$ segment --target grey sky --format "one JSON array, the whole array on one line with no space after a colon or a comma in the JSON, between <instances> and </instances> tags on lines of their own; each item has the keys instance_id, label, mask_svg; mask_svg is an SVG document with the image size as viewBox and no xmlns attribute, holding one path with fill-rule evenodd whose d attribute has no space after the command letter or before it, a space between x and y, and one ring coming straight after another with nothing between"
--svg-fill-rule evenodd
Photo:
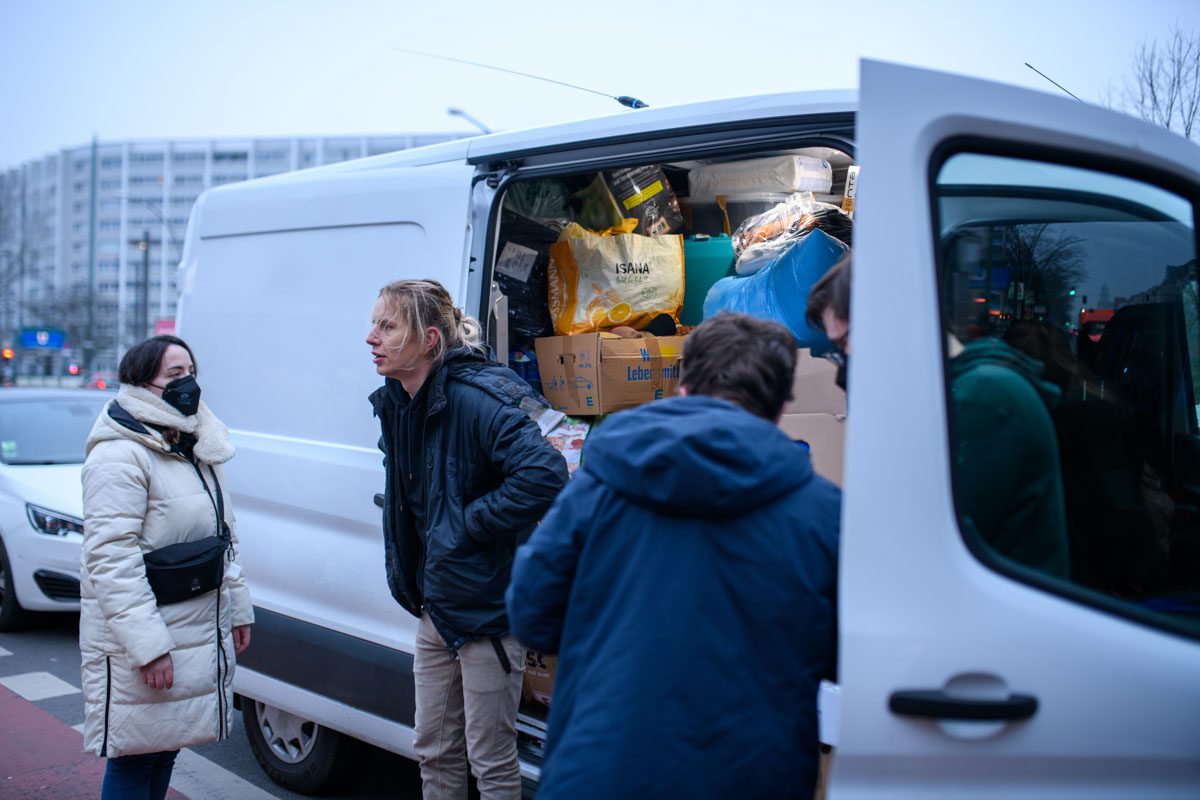
<instances>
[{"instance_id":1,"label":"grey sky","mask_svg":"<svg viewBox=\"0 0 1200 800\"><path fill-rule=\"evenodd\" d=\"M446 115L447 106L462 107L494 128L514 129L622 111L612 100L527 79L396 53L390 46L422 49L530 72L616 94L631 94L657 105L767 92L856 87L858 57L881 58L1058 92L1022 64L1027 60L1087 101L1101 101L1107 87L1123 78L1138 42L1165 35L1174 22L1200 28L1200 4L1192 0L1049 0L808 3L653 0L644 3L494 2L405 2L381 0L206 0L202 2L145 2L141 0L0 0L0 168L89 140L94 132L103 139L471 130L469 124Z\"/></svg>"}]
</instances>

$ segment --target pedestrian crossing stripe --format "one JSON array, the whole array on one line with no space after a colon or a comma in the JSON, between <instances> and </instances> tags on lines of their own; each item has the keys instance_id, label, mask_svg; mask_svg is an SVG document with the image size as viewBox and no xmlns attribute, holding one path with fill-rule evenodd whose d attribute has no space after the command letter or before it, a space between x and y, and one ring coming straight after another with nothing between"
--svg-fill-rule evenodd
<instances>
[{"instance_id":1,"label":"pedestrian crossing stripe","mask_svg":"<svg viewBox=\"0 0 1200 800\"><path fill-rule=\"evenodd\" d=\"M0 677L0 684L24 699L33 702L51 698L81 693L80 689L62 680L48 672L33 672L15 675Z\"/></svg>"}]
</instances>

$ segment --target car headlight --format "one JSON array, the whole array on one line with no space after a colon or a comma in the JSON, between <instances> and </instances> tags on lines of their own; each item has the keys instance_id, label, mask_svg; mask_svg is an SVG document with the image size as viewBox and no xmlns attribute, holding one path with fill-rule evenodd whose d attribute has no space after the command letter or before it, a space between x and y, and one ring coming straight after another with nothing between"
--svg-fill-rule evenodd
<instances>
[{"instance_id":1,"label":"car headlight","mask_svg":"<svg viewBox=\"0 0 1200 800\"><path fill-rule=\"evenodd\" d=\"M84 530L83 521L77 518L57 512L52 511L30 504L26 504L28 518L35 529L49 535L64 536L71 532L82 534Z\"/></svg>"}]
</instances>

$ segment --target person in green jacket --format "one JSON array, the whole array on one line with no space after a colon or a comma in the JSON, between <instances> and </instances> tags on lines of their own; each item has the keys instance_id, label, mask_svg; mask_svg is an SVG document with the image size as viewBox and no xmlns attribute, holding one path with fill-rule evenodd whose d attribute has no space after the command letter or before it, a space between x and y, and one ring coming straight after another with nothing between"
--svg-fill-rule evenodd
<instances>
[{"instance_id":1,"label":"person in green jacket","mask_svg":"<svg viewBox=\"0 0 1200 800\"><path fill-rule=\"evenodd\" d=\"M962 346L953 340L950 365L952 409L951 419L955 492L960 519L965 530L973 530L990 549L1015 562L1058 578L1069 579L1068 535L1057 438L1051 412L1062 396L1059 387L1043 378L1043 364L997 339L983 338Z\"/></svg>"},{"instance_id":2,"label":"person in green jacket","mask_svg":"<svg viewBox=\"0 0 1200 800\"><path fill-rule=\"evenodd\" d=\"M1055 577L1070 579L1067 523L1056 428L1051 413L1061 398L1061 388L1043 377L1043 364L996 338L978 338L965 346L952 335L949 340L953 461L956 503L963 532L976 538L1002 557ZM806 317L810 324L824 331L842 356L838 384L845 388L845 364L850 352L850 309L851 259L846 255L813 286L807 302Z\"/></svg>"}]
</instances>

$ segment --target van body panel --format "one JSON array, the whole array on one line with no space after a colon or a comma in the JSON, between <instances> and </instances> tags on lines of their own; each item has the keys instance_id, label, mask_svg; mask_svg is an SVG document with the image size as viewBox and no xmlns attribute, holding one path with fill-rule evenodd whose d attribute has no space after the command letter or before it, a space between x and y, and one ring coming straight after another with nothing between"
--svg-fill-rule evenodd
<instances>
[{"instance_id":1,"label":"van body panel","mask_svg":"<svg viewBox=\"0 0 1200 800\"><path fill-rule=\"evenodd\" d=\"M460 161L421 166L346 167L353 162L286 174L210 190L197 231L200 239L254 233L407 222L437 228L436 233L443 234L441 227L463 221L470 169ZM367 160L386 161L386 155Z\"/></svg>"},{"instance_id":2,"label":"van body panel","mask_svg":"<svg viewBox=\"0 0 1200 800\"><path fill-rule=\"evenodd\" d=\"M413 655L402 651L393 642L386 646L330 628L299 620L292 614L274 612L257 605L253 636L256 647L246 650L238 660L238 667L268 675L296 687L327 696L331 699L367 713L410 727L414 724L415 709L413 667ZM340 673L352 674L355 680L329 680Z\"/></svg>"},{"instance_id":3,"label":"van body panel","mask_svg":"<svg viewBox=\"0 0 1200 800\"><path fill-rule=\"evenodd\" d=\"M853 296L853 349L840 578L840 679L842 695L838 751L831 787L831 798L919 797L923 798L994 797L1193 797L1200 782L1200 682L1200 649L1195 641L1113 616L990 570L969 551L959 530L951 483L943 341L936 276L931 163L941 143L962 135L1004 141L1030 156L1049 147L1103 164L1106 158L1144 166L1147 173L1166 171L1200 185L1198 149L1179 137L1133 119L1052 95L888 64L863 62L858 130L859 156L865 175L858 198ZM1034 696L1039 708L1029 720L1001 723L959 723L890 713L889 696L899 690L940 690L973 682L994 690Z\"/></svg>"},{"instance_id":4,"label":"van body panel","mask_svg":"<svg viewBox=\"0 0 1200 800\"><path fill-rule=\"evenodd\" d=\"M374 300L381 286L398 278L437 278L460 299L465 286L472 168L462 162L363 170L342 165L293 175L290 180L253 181L206 193L191 219L180 302L180 333L195 350L206 400L229 428L239 454L227 466L242 555L267 639L287 638L283 662L274 654L247 655L250 668L235 675L235 691L358 736L346 714L362 714L362 737L375 742L380 725L412 726L410 711L388 703L362 703L364 692L383 691L345 664L312 683L295 670L308 658L329 658L352 643L356 652L381 648L404 660L410 669L383 683L409 702L416 623L391 597L385 578L380 510L373 497L385 487L378 426L367 398L380 384L365 343ZM278 702L292 690L298 698L319 689L325 681L329 704ZM314 632L322 647L297 644L297 632ZM410 732L399 749L411 752ZM396 660L375 660L381 670Z\"/></svg>"}]
</instances>

